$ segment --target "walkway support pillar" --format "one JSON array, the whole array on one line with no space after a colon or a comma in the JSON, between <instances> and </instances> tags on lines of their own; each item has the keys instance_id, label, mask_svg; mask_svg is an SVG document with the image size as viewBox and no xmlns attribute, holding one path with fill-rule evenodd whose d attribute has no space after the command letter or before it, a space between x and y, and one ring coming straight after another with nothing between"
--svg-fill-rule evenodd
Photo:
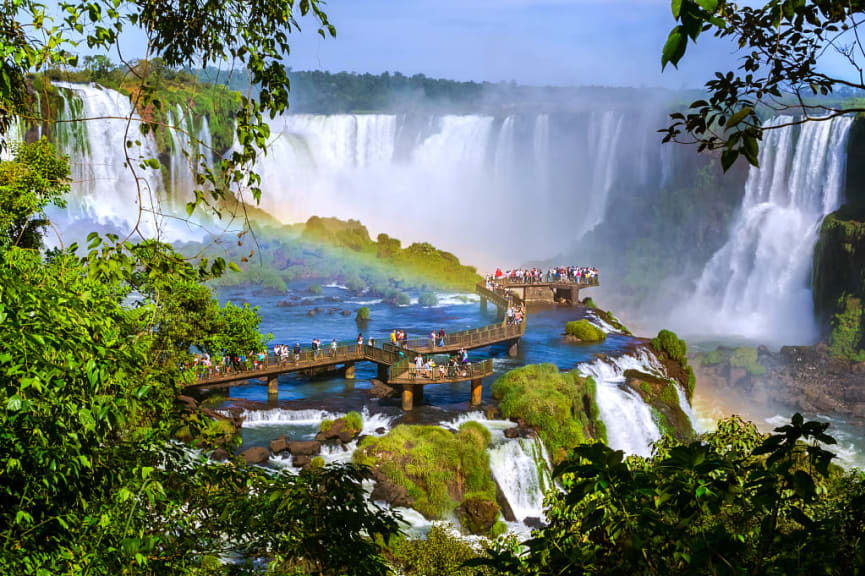
<instances>
[{"instance_id":1,"label":"walkway support pillar","mask_svg":"<svg viewBox=\"0 0 865 576\"><path fill-rule=\"evenodd\" d=\"M424 384L415 384L413 392L413 403L415 406L419 406L423 403L424 389Z\"/></svg>"},{"instance_id":2,"label":"walkway support pillar","mask_svg":"<svg viewBox=\"0 0 865 576\"><path fill-rule=\"evenodd\" d=\"M487 300L485 297L481 297L480 306L481 312L486 314L487 310Z\"/></svg>"},{"instance_id":3,"label":"walkway support pillar","mask_svg":"<svg viewBox=\"0 0 865 576\"><path fill-rule=\"evenodd\" d=\"M402 396L402 409L405 411L410 411L414 408L413 397L413 389L414 385L403 385Z\"/></svg>"},{"instance_id":4,"label":"walkway support pillar","mask_svg":"<svg viewBox=\"0 0 865 576\"><path fill-rule=\"evenodd\" d=\"M350 362L345 364L345 379L355 379L355 362Z\"/></svg>"},{"instance_id":5,"label":"walkway support pillar","mask_svg":"<svg viewBox=\"0 0 865 576\"><path fill-rule=\"evenodd\" d=\"M377 364L377 379L383 382L387 382L389 376L388 371L388 367L383 364Z\"/></svg>"},{"instance_id":6,"label":"walkway support pillar","mask_svg":"<svg viewBox=\"0 0 865 576\"><path fill-rule=\"evenodd\" d=\"M575 306L579 304L579 288L575 286L570 287L570 306Z\"/></svg>"},{"instance_id":7,"label":"walkway support pillar","mask_svg":"<svg viewBox=\"0 0 865 576\"><path fill-rule=\"evenodd\" d=\"M267 376L268 396L269 400L276 400L278 397L278 375Z\"/></svg>"},{"instance_id":8,"label":"walkway support pillar","mask_svg":"<svg viewBox=\"0 0 865 576\"><path fill-rule=\"evenodd\" d=\"M478 378L471 381L471 402L470 402L472 406L477 406L481 405L482 399L482 379Z\"/></svg>"},{"instance_id":9,"label":"walkway support pillar","mask_svg":"<svg viewBox=\"0 0 865 576\"><path fill-rule=\"evenodd\" d=\"M508 343L508 357L516 357L518 353L518 349L519 339L515 339Z\"/></svg>"}]
</instances>

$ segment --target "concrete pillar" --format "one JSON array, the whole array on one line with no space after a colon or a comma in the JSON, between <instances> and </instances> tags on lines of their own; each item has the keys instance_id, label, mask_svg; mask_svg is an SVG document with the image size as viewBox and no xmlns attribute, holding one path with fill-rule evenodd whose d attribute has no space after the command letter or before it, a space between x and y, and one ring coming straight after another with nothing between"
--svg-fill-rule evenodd
<instances>
[{"instance_id":1,"label":"concrete pillar","mask_svg":"<svg viewBox=\"0 0 865 576\"><path fill-rule=\"evenodd\" d=\"M424 389L424 384L415 384L413 393L414 395L413 401L414 405L419 406L423 403Z\"/></svg>"},{"instance_id":2,"label":"concrete pillar","mask_svg":"<svg viewBox=\"0 0 865 576\"><path fill-rule=\"evenodd\" d=\"M481 312L486 314L487 310L487 300L485 297L481 297L480 306Z\"/></svg>"},{"instance_id":3,"label":"concrete pillar","mask_svg":"<svg viewBox=\"0 0 865 576\"><path fill-rule=\"evenodd\" d=\"M576 306L579 302L579 288L573 285L570 290L570 306Z\"/></svg>"},{"instance_id":4,"label":"concrete pillar","mask_svg":"<svg viewBox=\"0 0 865 576\"><path fill-rule=\"evenodd\" d=\"M516 357L518 353L518 347L519 339L516 339L509 342L508 353L508 357Z\"/></svg>"},{"instance_id":5,"label":"concrete pillar","mask_svg":"<svg viewBox=\"0 0 865 576\"><path fill-rule=\"evenodd\" d=\"M482 379L478 378L471 381L471 406L479 406L482 401Z\"/></svg>"},{"instance_id":6,"label":"concrete pillar","mask_svg":"<svg viewBox=\"0 0 865 576\"><path fill-rule=\"evenodd\" d=\"M405 411L411 411L413 408L413 389L414 385L403 385L402 396L402 409Z\"/></svg>"},{"instance_id":7,"label":"concrete pillar","mask_svg":"<svg viewBox=\"0 0 865 576\"><path fill-rule=\"evenodd\" d=\"M383 364L377 364L377 379L383 382L387 382L388 378L388 367Z\"/></svg>"},{"instance_id":8,"label":"concrete pillar","mask_svg":"<svg viewBox=\"0 0 865 576\"><path fill-rule=\"evenodd\" d=\"M267 376L268 396L269 400L271 399L276 400L278 397L278 375Z\"/></svg>"},{"instance_id":9,"label":"concrete pillar","mask_svg":"<svg viewBox=\"0 0 865 576\"><path fill-rule=\"evenodd\" d=\"M355 379L355 365L354 361L349 363L346 363L345 368L345 379Z\"/></svg>"}]
</instances>

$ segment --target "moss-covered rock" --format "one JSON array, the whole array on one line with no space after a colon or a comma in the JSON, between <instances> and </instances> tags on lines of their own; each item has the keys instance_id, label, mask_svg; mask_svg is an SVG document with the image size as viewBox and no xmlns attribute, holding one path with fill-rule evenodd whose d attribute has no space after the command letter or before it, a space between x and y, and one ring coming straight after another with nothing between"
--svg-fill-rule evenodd
<instances>
[{"instance_id":1,"label":"moss-covered rock","mask_svg":"<svg viewBox=\"0 0 865 576\"><path fill-rule=\"evenodd\" d=\"M438 304L438 299L435 293L426 292L419 295L419 304L423 306L433 306Z\"/></svg>"},{"instance_id":2,"label":"moss-covered rock","mask_svg":"<svg viewBox=\"0 0 865 576\"><path fill-rule=\"evenodd\" d=\"M865 308L861 305L865 298L865 199L859 197L858 204L850 204L827 216L822 223L820 237L815 247L814 258L813 291L815 311L824 328L824 336L830 350L836 357L859 361L865 360ZM848 201L851 201L851 185L848 181ZM859 196L865 196L865 190L859 192ZM861 184L865 187L865 173ZM847 164L864 164L852 161ZM863 156L865 156L865 144L863 144Z\"/></svg>"},{"instance_id":3,"label":"moss-covered rock","mask_svg":"<svg viewBox=\"0 0 865 576\"><path fill-rule=\"evenodd\" d=\"M579 375L576 371L561 373L553 363L520 367L507 373L494 382L491 393L500 403L499 407L504 418L520 419L527 425L536 429L552 459L557 462L562 460L570 449L578 444L593 440L606 440L606 430L600 418L595 398L596 385L592 378Z\"/></svg>"},{"instance_id":4,"label":"moss-covered rock","mask_svg":"<svg viewBox=\"0 0 865 576\"><path fill-rule=\"evenodd\" d=\"M360 323L364 323L369 321L370 317L370 311L368 307L364 306L357 310L356 317L356 322Z\"/></svg>"},{"instance_id":5,"label":"moss-covered rock","mask_svg":"<svg viewBox=\"0 0 865 576\"><path fill-rule=\"evenodd\" d=\"M590 323L588 320L582 319L583 320L572 321L567 323L565 329L565 334L570 337L580 342L587 342L587 343L604 341L606 338L606 334L604 331Z\"/></svg>"},{"instance_id":6,"label":"moss-covered rock","mask_svg":"<svg viewBox=\"0 0 865 576\"><path fill-rule=\"evenodd\" d=\"M668 330L660 330L657 336L651 340L650 347L665 367L666 374L677 381L685 389L689 402L692 397L696 384L696 377L693 369L688 363L686 342L678 338L676 334Z\"/></svg>"},{"instance_id":7,"label":"moss-covered rock","mask_svg":"<svg viewBox=\"0 0 865 576\"><path fill-rule=\"evenodd\" d=\"M635 370L627 370L624 375L626 384L633 390L641 396L643 400L653 408L656 421L662 433L672 436L681 441L688 441L694 438L694 431L691 423L680 404L675 381Z\"/></svg>"},{"instance_id":8,"label":"moss-covered rock","mask_svg":"<svg viewBox=\"0 0 865 576\"><path fill-rule=\"evenodd\" d=\"M398 425L384 437L365 437L353 456L353 462L371 467L381 479L403 489L406 495L405 502L430 519L441 519L454 512L459 505L467 501L488 502L496 506L496 487L490 471L487 449L491 439L489 431L477 422L467 422L455 434L438 426Z\"/></svg>"},{"instance_id":9,"label":"moss-covered rock","mask_svg":"<svg viewBox=\"0 0 865 576\"><path fill-rule=\"evenodd\" d=\"M344 416L334 420L326 419L321 422L319 431L314 439L319 442L330 442L335 441L342 444L348 443L355 439L360 433L363 427L363 422L362 415L356 411L352 411Z\"/></svg>"}]
</instances>

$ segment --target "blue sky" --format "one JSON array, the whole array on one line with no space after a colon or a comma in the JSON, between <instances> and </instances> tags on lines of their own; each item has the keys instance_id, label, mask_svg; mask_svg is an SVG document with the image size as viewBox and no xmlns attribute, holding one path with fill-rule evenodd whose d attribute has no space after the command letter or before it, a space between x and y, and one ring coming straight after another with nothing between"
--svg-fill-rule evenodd
<instances>
[{"instance_id":1,"label":"blue sky","mask_svg":"<svg viewBox=\"0 0 865 576\"><path fill-rule=\"evenodd\" d=\"M535 85L609 85L698 87L721 67L735 66L736 59L731 44L705 36L698 46L691 46L680 71L671 67L661 74L660 52L673 22L669 0L373 0L331 0L325 8L338 33L336 38L321 39L310 25L293 38L293 51L288 61L293 68L379 73L387 70L464 80L511 81Z\"/></svg>"}]
</instances>

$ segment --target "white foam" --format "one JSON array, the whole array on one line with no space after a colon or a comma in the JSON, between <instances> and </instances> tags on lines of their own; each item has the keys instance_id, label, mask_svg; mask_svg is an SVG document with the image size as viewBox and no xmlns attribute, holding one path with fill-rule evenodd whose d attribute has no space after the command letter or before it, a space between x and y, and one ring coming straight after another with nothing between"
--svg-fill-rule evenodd
<instances>
[{"instance_id":1,"label":"white foam","mask_svg":"<svg viewBox=\"0 0 865 576\"><path fill-rule=\"evenodd\" d=\"M344 416L344 414L313 409L301 410L290 410L278 408L263 410L243 410L240 416L244 418L243 427L250 428L273 426L298 425L315 425L326 419L335 419ZM231 414L224 410L220 412L225 415Z\"/></svg>"}]
</instances>

